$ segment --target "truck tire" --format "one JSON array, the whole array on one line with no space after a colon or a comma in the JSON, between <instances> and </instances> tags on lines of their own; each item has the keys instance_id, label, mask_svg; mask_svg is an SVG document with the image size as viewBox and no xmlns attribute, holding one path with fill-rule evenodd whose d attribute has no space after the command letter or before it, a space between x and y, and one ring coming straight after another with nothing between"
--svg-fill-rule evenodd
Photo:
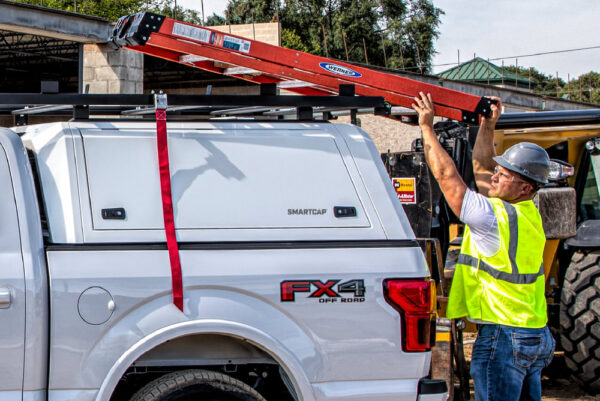
<instances>
[{"instance_id":1,"label":"truck tire","mask_svg":"<svg viewBox=\"0 0 600 401\"><path fill-rule=\"evenodd\" d=\"M578 251L574 254L566 273L561 296L560 319L561 344L564 351L565 361L572 374L573 379L589 392L600 393L600 249L588 252Z\"/></svg>"},{"instance_id":2,"label":"truck tire","mask_svg":"<svg viewBox=\"0 0 600 401\"><path fill-rule=\"evenodd\" d=\"M191 369L170 373L162 376L147 384L132 397L129 401L252 401L266 401L258 392L246 384L230 376L216 372L205 370Z\"/></svg>"}]
</instances>

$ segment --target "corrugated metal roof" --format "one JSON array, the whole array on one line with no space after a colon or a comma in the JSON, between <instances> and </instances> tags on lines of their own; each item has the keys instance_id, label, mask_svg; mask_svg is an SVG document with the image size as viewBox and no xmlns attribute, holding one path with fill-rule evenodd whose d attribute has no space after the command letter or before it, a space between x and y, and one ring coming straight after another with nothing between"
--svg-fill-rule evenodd
<instances>
[{"instance_id":1,"label":"corrugated metal roof","mask_svg":"<svg viewBox=\"0 0 600 401\"><path fill-rule=\"evenodd\" d=\"M519 87L529 87L529 79L525 77L519 76L481 58L478 57L470 61L464 63L437 74L441 78L455 80L472 81L482 83L498 84L513 85L517 82ZM536 82L532 79L531 86L535 86Z\"/></svg>"}]
</instances>

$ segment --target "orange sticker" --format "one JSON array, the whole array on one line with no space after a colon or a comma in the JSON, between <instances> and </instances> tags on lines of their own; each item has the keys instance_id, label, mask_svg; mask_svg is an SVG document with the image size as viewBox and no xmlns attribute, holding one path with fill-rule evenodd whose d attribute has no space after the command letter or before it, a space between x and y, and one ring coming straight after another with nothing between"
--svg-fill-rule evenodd
<instances>
[{"instance_id":1,"label":"orange sticker","mask_svg":"<svg viewBox=\"0 0 600 401\"><path fill-rule=\"evenodd\" d=\"M409 178L392 178L394 188L401 203L410 204L416 204L416 190L415 177Z\"/></svg>"}]
</instances>

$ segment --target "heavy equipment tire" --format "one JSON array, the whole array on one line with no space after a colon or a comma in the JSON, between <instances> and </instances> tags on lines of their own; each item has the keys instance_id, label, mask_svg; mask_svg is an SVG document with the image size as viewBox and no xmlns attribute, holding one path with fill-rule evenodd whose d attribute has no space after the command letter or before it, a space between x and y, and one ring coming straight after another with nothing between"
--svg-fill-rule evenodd
<instances>
[{"instance_id":1,"label":"heavy equipment tire","mask_svg":"<svg viewBox=\"0 0 600 401\"><path fill-rule=\"evenodd\" d=\"M170 373L160 377L149 383L137 392L129 401L253 401L266 401L258 392L246 384L230 376L213 371L194 369L190 369Z\"/></svg>"},{"instance_id":2,"label":"heavy equipment tire","mask_svg":"<svg viewBox=\"0 0 600 401\"><path fill-rule=\"evenodd\" d=\"M560 315L560 322L561 344L564 350L565 362L571 371L573 379L577 382L586 390L592 393L600 393L600 249L587 252L579 251L575 252L566 273L561 296Z\"/></svg>"}]
</instances>

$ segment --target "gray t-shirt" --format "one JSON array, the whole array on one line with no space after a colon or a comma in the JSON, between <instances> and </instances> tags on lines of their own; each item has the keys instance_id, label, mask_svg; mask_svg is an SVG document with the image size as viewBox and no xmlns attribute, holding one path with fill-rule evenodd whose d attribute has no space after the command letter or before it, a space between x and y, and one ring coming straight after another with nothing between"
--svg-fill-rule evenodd
<instances>
[{"instance_id":1,"label":"gray t-shirt","mask_svg":"<svg viewBox=\"0 0 600 401\"><path fill-rule=\"evenodd\" d=\"M501 243L497 220L490 200L486 197L467 188L463 201L460 218L463 223L469 226L475 246L480 253L487 257L494 255L499 249Z\"/></svg>"}]
</instances>

